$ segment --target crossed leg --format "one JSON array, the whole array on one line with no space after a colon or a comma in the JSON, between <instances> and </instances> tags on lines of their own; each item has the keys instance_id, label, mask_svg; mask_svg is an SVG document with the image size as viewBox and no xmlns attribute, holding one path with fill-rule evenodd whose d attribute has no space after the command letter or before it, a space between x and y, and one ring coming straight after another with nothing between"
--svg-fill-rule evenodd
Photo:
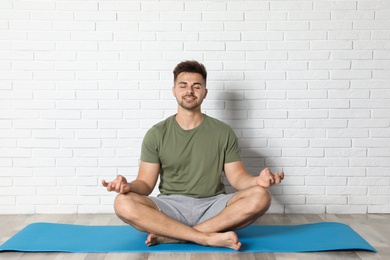
<instances>
[{"instance_id":1,"label":"crossed leg","mask_svg":"<svg viewBox=\"0 0 390 260\"><path fill-rule=\"evenodd\" d=\"M257 186L244 190L237 192L229 201L224 210L214 217L199 224L193 227L188 226L175 220L160 212L154 202L146 197L133 193L122 194L118 195L115 201L115 209L117 216L127 223L142 231L150 233L146 241L147 246L165 242L175 243L189 241L199 244L220 247L226 247L238 250L241 245L236 234L233 230L246 226L250 224L266 212L270 204L270 195L267 189Z\"/></svg>"}]
</instances>

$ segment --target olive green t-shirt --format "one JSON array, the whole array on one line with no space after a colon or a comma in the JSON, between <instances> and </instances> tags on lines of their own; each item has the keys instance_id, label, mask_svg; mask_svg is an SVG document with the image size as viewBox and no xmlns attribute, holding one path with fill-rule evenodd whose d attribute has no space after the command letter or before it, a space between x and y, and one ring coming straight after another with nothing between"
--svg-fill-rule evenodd
<instances>
[{"instance_id":1,"label":"olive green t-shirt","mask_svg":"<svg viewBox=\"0 0 390 260\"><path fill-rule=\"evenodd\" d=\"M222 173L225 165L223 164L241 160L237 137L230 126L214 118L204 115L204 119L198 127L190 130L185 130L180 127L176 120L174 115L152 127L146 134L143 141L141 152L141 161L160 164L160 185L159 187L161 194L177 194L200 198L213 196L218 194L225 193L225 188L222 182Z\"/></svg>"}]
</instances>

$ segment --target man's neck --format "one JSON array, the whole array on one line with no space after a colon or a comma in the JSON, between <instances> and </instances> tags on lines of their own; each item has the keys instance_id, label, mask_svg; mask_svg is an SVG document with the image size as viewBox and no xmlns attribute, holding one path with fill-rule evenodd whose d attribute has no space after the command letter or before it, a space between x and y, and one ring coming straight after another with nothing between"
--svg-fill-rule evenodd
<instances>
[{"instance_id":1,"label":"man's neck","mask_svg":"<svg viewBox=\"0 0 390 260\"><path fill-rule=\"evenodd\" d=\"M178 113L176 115L176 120L180 127L184 129L185 130L190 130L194 128L195 128L201 124L204 118L204 116L201 112L200 110L195 111L181 110L179 109Z\"/></svg>"}]
</instances>

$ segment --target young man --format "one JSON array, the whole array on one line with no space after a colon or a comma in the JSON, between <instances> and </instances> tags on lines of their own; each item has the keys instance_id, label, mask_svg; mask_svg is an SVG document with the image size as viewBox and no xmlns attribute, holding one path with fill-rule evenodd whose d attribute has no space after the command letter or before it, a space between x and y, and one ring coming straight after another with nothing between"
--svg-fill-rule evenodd
<instances>
[{"instance_id":1,"label":"young man","mask_svg":"<svg viewBox=\"0 0 390 260\"><path fill-rule=\"evenodd\" d=\"M270 206L271 198L267 188L282 181L284 173L273 173L266 167L257 177L247 173L241 160L237 139L231 127L220 121L201 113L201 105L208 92L206 86L207 72L203 65L195 61L186 61L178 64L174 70L174 84L172 92L178 104L177 114L168 118L151 128L144 137L141 153L141 159L137 179L129 183L124 176L119 176L111 182L101 181L107 190L118 192L114 205L116 214L125 222L142 231L149 233L145 243L150 246L160 243L176 243L189 241L203 245L232 248L238 250L241 244L234 230L247 226L266 212ZM238 191L233 194L225 194L225 189L221 179L223 171L229 183ZM155 186L160 175L160 193L159 197L149 197Z\"/></svg>"}]
</instances>

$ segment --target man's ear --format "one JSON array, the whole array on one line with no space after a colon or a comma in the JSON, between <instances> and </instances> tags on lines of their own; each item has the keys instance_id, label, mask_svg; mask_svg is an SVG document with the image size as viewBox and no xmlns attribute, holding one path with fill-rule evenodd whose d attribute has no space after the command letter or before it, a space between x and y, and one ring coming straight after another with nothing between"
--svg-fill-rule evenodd
<instances>
[{"instance_id":1,"label":"man's ear","mask_svg":"<svg viewBox=\"0 0 390 260\"><path fill-rule=\"evenodd\" d=\"M205 99L208 93L208 89L206 87L204 97Z\"/></svg>"}]
</instances>

